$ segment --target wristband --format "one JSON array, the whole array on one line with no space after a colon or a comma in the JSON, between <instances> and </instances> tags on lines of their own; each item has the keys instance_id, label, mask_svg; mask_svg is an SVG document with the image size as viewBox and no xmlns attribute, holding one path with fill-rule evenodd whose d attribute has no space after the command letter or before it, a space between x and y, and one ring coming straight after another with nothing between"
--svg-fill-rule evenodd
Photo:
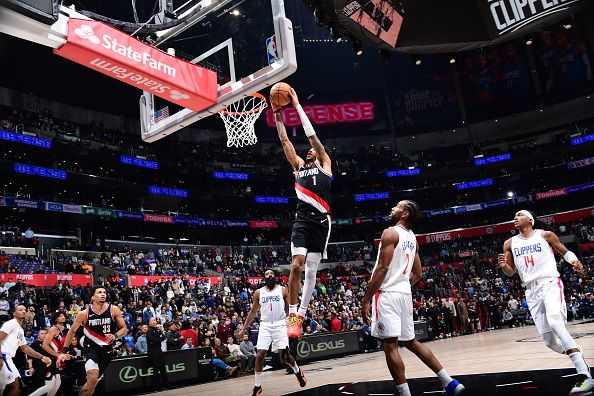
<instances>
[{"instance_id":1,"label":"wristband","mask_svg":"<svg viewBox=\"0 0 594 396\"><path fill-rule=\"evenodd\" d=\"M309 119L306 114L301 105L298 105L294 107L297 110L300 120L305 132L306 137L310 137L316 134L316 133Z\"/></svg>"},{"instance_id":2,"label":"wristband","mask_svg":"<svg viewBox=\"0 0 594 396\"><path fill-rule=\"evenodd\" d=\"M571 263L578 260L577 256L571 251L568 250L564 255L563 257L564 259L567 263Z\"/></svg>"}]
</instances>

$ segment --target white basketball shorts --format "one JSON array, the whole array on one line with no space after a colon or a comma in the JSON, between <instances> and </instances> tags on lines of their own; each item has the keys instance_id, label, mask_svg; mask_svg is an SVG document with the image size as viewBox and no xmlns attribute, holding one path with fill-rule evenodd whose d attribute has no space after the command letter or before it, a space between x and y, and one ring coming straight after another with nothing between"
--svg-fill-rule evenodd
<instances>
[{"instance_id":1,"label":"white basketball shorts","mask_svg":"<svg viewBox=\"0 0 594 396\"><path fill-rule=\"evenodd\" d=\"M390 292L380 291L373 296L372 307L372 321L371 332L372 336L382 339L389 338L397 338L401 341L409 341L415 338L414 328L412 295L398 292Z\"/></svg>"},{"instance_id":2,"label":"white basketball shorts","mask_svg":"<svg viewBox=\"0 0 594 396\"><path fill-rule=\"evenodd\" d=\"M552 331L546 314L549 313L549 318L553 314L561 314L561 319L565 324L567 320L567 310L563 291L564 285L560 278L546 278L535 280L529 284L526 290L526 298L529 309L535 324L540 335Z\"/></svg>"},{"instance_id":3,"label":"white basketball shorts","mask_svg":"<svg viewBox=\"0 0 594 396\"><path fill-rule=\"evenodd\" d=\"M12 383L21 377L20 373L13 362L11 357L2 354L3 364L2 369L2 373L4 385L8 385Z\"/></svg>"},{"instance_id":4,"label":"white basketball shorts","mask_svg":"<svg viewBox=\"0 0 594 396\"><path fill-rule=\"evenodd\" d=\"M289 341L287 333L287 325L285 319L273 322L263 322L260 324L257 341L256 350L267 350L272 344L272 352L285 349L289 346Z\"/></svg>"}]
</instances>

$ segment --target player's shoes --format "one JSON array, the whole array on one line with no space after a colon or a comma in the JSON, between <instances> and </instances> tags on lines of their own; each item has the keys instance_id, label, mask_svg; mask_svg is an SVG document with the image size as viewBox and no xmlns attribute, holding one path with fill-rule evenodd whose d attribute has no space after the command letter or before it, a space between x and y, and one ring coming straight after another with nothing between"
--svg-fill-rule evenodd
<instances>
[{"instance_id":1,"label":"player's shoes","mask_svg":"<svg viewBox=\"0 0 594 396\"><path fill-rule=\"evenodd\" d=\"M579 374L577 381L575 385L570 392L569 395L574 396L579 396L594 395L594 379L590 378L583 374Z\"/></svg>"},{"instance_id":2,"label":"player's shoes","mask_svg":"<svg viewBox=\"0 0 594 396\"><path fill-rule=\"evenodd\" d=\"M299 368L299 370L295 375L299 381L300 387L305 387L307 382L307 380L301 368Z\"/></svg>"},{"instance_id":3,"label":"player's shoes","mask_svg":"<svg viewBox=\"0 0 594 396\"><path fill-rule=\"evenodd\" d=\"M260 386L254 386L253 391L253 392L252 396L258 396L262 395L262 387Z\"/></svg>"},{"instance_id":4,"label":"player's shoes","mask_svg":"<svg viewBox=\"0 0 594 396\"><path fill-rule=\"evenodd\" d=\"M445 392L446 396L453 396L460 395L465 389L465 388L458 380L454 379L445 387Z\"/></svg>"},{"instance_id":5,"label":"player's shoes","mask_svg":"<svg viewBox=\"0 0 594 396\"><path fill-rule=\"evenodd\" d=\"M289 338L297 338L301 335L302 329L303 317L294 313L290 313L287 322L287 334Z\"/></svg>"}]
</instances>

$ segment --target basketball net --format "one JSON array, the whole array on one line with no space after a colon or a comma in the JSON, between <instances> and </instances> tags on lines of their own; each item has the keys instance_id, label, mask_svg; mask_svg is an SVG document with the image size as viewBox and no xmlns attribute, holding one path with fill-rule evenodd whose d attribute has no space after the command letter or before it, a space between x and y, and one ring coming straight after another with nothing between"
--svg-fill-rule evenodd
<instances>
[{"instance_id":1,"label":"basketball net","mask_svg":"<svg viewBox=\"0 0 594 396\"><path fill-rule=\"evenodd\" d=\"M224 122L227 135L227 147L242 147L256 144L258 140L255 132L254 125L256 120L268 105L265 97L258 93L253 93L227 106L218 113Z\"/></svg>"}]
</instances>

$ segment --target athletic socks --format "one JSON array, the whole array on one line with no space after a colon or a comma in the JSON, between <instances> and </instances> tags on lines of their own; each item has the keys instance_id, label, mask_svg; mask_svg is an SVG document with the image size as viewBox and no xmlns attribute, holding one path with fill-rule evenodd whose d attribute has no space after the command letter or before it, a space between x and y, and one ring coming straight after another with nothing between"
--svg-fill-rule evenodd
<instances>
[{"instance_id":1,"label":"athletic socks","mask_svg":"<svg viewBox=\"0 0 594 396\"><path fill-rule=\"evenodd\" d=\"M299 372L299 368L296 362L295 362L294 366L291 366L292 369L294 373L298 373Z\"/></svg>"},{"instance_id":2,"label":"athletic socks","mask_svg":"<svg viewBox=\"0 0 594 396\"><path fill-rule=\"evenodd\" d=\"M578 374L581 374L587 376L588 378L592 378L591 375L590 370L585 360L582 352L576 352L569 354L569 356L573 363L576 368Z\"/></svg>"},{"instance_id":3,"label":"athletic socks","mask_svg":"<svg viewBox=\"0 0 594 396\"><path fill-rule=\"evenodd\" d=\"M305 308L299 307L298 311L298 315L302 317L305 317L307 310L307 308Z\"/></svg>"},{"instance_id":4,"label":"athletic socks","mask_svg":"<svg viewBox=\"0 0 594 396\"><path fill-rule=\"evenodd\" d=\"M255 378L255 385L256 387L260 387L261 385L261 378L262 372L255 372L254 376Z\"/></svg>"},{"instance_id":5,"label":"athletic socks","mask_svg":"<svg viewBox=\"0 0 594 396\"><path fill-rule=\"evenodd\" d=\"M407 383L402 384L396 386L396 387L400 396L412 396L410 392L409 387Z\"/></svg>"},{"instance_id":6,"label":"athletic socks","mask_svg":"<svg viewBox=\"0 0 594 396\"><path fill-rule=\"evenodd\" d=\"M438 377L441 382L443 387L445 388L452 380L452 379L444 368L437 373L437 375Z\"/></svg>"},{"instance_id":7,"label":"athletic socks","mask_svg":"<svg viewBox=\"0 0 594 396\"><path fill-rule=\"evenodd\" d=\"M294 305L289 305L289 314L297 314L298 305L296 304Z\"/></svg>"}]
</instances>

